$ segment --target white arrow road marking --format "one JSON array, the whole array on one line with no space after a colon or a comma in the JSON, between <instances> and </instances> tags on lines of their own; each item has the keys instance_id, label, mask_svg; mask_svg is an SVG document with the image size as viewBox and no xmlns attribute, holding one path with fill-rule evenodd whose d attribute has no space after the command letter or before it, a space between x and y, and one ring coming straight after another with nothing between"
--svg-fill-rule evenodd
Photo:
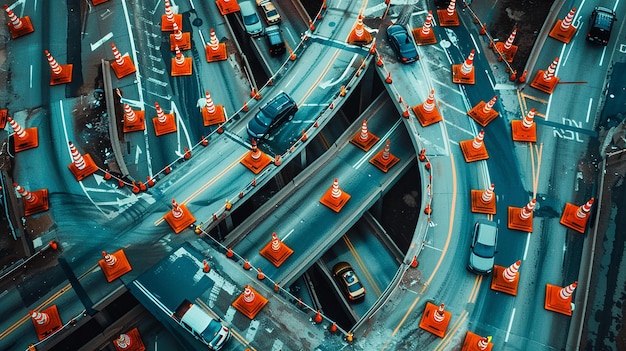
<instances>
[{"instance_id":1,"label":"white arrow road marking","mask_svg":"<svg viewBox=\"0 0 626 351\"><path fill-rule=\"evenodd\" d=\"M109 40L109 39L113 37L113 33L111 32L110 32L107 34L96 42L97 43L90 43L91 49L91 51L93 51L98 48L105 42Z\"/></svg>"},{"instance_id":2,"label":"white arrow road marking","mask_svg":"<svg viewBox=\"0 0 626 351\"><path fill-rule=\"evenodd\" d=\"M135 164L138 164L139 160L139 157L142 153L142 151L138 144L136 147L135 160Z\"/></svg>"}]
</instances>

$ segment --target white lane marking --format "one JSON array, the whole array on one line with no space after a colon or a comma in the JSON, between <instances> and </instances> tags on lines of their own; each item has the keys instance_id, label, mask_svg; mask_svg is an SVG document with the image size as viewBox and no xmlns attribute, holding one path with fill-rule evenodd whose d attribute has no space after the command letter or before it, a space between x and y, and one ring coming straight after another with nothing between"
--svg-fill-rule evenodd
<instances>
[{"instance_id":1,"label":"white lane marking","mask_svg":"<svg viewBox=\"0 0 626 351\"><path fill-rule=\"evenodd\" d=\"M530 239L531 235L530 231L527 236L527 238L524 252L523 259L524 260L526 260L527 255L529 247Z\"/></svg>"},{"instance_id":2,"label":"white lane marking","mask_svg":"<svg viewBox=\"0 0 626 351\"><path fill-rule=\"evenodd\" d=\"M495 86L494 83L491 78L488 71L489 70L485 70L486 75L489 80L490 83L493 90L495 90Z\"/></svg>"},{"instance_id":3,"label":"white lane marking","mask_svg":"<svg viewBox=\"0 0 626 351\"><path fill-rule=\"evenodd\" d=\"M281 240L284 242L287 238L289 235L293 233L295 229L292 228Z\"/></svg>"},{"instance_id":4,"label":"white lane marking","mask_svg":"<svg viewBox=\"0 0 626 351\"><path fill-rule=\"evenodd\" d=\"M507 330L505 338L505 343L509 342L508 341L508 340L512 326L513 321L515 314L515 308L513 308L511 316Z\"/></svg>"},{"instance_id":5,"label":"white lane marking","mask_svg":"<svg viewBox=\"0 0 626 351\"><path fill-rule=\"evenodd\" d=\"M113 33L111 32L110 32L94 43L90 43L91 51L93 51L98 48L105 42L109 40L109 39L113 37Z\"/></svg>"},{"instance_id":6,"label":"white lane marking","mask_svg":"<svg viewBox=\"0 0 626 351\"><path fill-rule=\"evenodd\" d=\"M477 53L480 54L481 52L479 48L481 47L477 44L477 43L473 34L470 34L470 36L472 40L473 44L474 42L474 47Z\"/></svg>"},{"instance_id":7,"label":"white lane marking","mask_svg":"<svg viewBox=\"0 0 626 351\"><path fill-rule=\"evenodd\" d=\"M593 101L593 98L589 98L589 102L586 118L586 123L590 122L589 121L591 110L592 105Z\"/></svg>"},{"instance_id":8,"label":"white lane marking","mask_svg":"<svg viewBox=\"0 0 626 351\"><path fill-rule=\"evenodd\" d=\"M318 85L321 89L325 89L331 86L333 86L344 80L346 75L351 71L352 71L352 66L354 62L359 56L359 55L355 53L352 58L350 62L345 68L345 69L341 76L337 78L333 81L327 81L319 83Z\"/></svg>"}]
</instances>

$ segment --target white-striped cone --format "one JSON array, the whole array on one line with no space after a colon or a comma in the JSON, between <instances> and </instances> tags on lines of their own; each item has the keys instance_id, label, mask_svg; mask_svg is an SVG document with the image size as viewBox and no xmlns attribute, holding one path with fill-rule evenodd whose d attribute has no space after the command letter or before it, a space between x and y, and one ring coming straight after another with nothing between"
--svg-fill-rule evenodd
<instances>
[{"instance_id":1,"label":"white-striped cone","mask_svg":"<svg viewBox=\"0 0 626 351\"><path fill-rule=\"evenodd\" d=\"M155 102L155 106L157 114L158 122L162 124L167 122L167 116L162 109L158 103L159 102Z\"/></svg>"},{"instance_id":2,"label":"white-striped cone","mask_svg":"<svg viewBox=\"0 0 626 351\"><path fill-rule=\"evenodd\" d=\"M15 15L15 14L5 3L4 8L12 24L14 29L20 29L23 25L23 23L19 17Z\"/></svg>"},{"instance_id":3,"label":"white-striped cone","mask_svg":"<svg viewBox=\"0 0 626 351\"><path fill-rule=\"evenodd\" d=\"M247 286L244 289L244 293L243 300L247 303L251 303L255 300L255 296L253 291Z\"/></svg>"},{"instance_id":4,"label":"white-striped cone","mask_svg":"<svg viewBox=\"0 0 626 351\"><path fill-rule=\"evenodd\" d=\"M382 160L383 158L386 162L390 157L390 140L387 140L384 148L383 151L382 156Z\"/></svg>"},{"instance_id":5,"label":"white-striped cone","mask_svg":"<svg viewBox=\"0 0 626 351\"><path fill-rule=\"evenodd\" d=\"M452 16L454 15L456 2L455 0L451 0L448 7L447 8L447 14L448 16Z\"/></svg>"},{"instance_id":6,"label":"white-striped cone","mask_svg":"<svg viewBox=\"0 0 626 351\"><path fill-rule=\"evenodd\" d=\"M207 112L210 114L212 114L216 112L216 108L210 95L208 91L205 92L206 106Z\"/></svg>"},{"instance_id":7,"label":"white-striped cone","mask_svg":"<svg viewBox=\"0 0 626 351\"><path fill-rule=\"evenodd\" d=\"M175 60L176 64L181 65L183 65L185 62L185 57L184 57L177 44L175 47L175 53L176 55Z\"/></svg>"},{"instance_id":8,"label":"white-striped cone","mask_svg":"<svg viewBox=\"0 0 626 351\"><path fill-rule=\"evenodd\" d=\"M214 50L218 50L219 48L219 41L213 28L210 31L210 41L209 46Z\"/></svg>"},{"instance_id":9,"label":"white-striped cone","mask_svg":"<svg viewBox=\"0 0 626 351\"><path fill-rule=\"evenodd\" d=\"M521 210L519 215L522 220L526 220L529 218L533 211L536 204L536 199L533 199Z\"/></svg>"},{"instance_id":10,"label":"white-striped cone","mask_svg":"<svg viewBox=\"0 0 626 351\"><path fill-rule=\"evenodd\" d=\"M51 68L53 73L57 75L61 74L62 70L62 68L58 63L53 57L48 50L45 50L45 54L47 58L49 64Z\"/></svg>"},{"instance_id":11,"label":"white-striped cone","mask_svg":"<svg viewBox=\"0 0 626 351\"><path fill-rule=\"evenodd\" d=\"M356 36L360 38L361 37L364 35L364 27L363 20L361 15L360 14L357 18L357 22L355 28L355 32Z\"/></svg>"},{"instance_id":12,"label":"white-striped cone","mask_svg":"<svg viewBox=\"0 0 626 351\"><path fill-rule=\"evenodd\" d=\"M532 107L524 118L522 122L522 125L524 129L528 129L531 128L534 122L535 109L533 108Z\"/></svg>"},{"instance_id":13,"label":"white-striped cone","mask_svg":"<svg viewBox=\"0 0 626 351\"><path fill-rule=\"evenodd\" d=\"M543 80L546 81L550 81L554 77L556 68L559 60L559 59L557 56L551 64L544 72Z\"/></svg>"},{"instance_id":14,"label":"white-striped cone","mask_svg":"<svg viewBox=\"0 0 626 351\"><path fill-rule=\"evenodd\" d=\"M10 117L8 117L7 120L12 128L14 132L17 136L18 138L22 139L26 137L26 131L14 120Z\"/></svg>"},{"instance_id":15,"label":"white-striped cone","mask_svg":"<svg viewBox=\"0 0 626 351\"><path fill-rule=\"evenodd\" d=\"M49 317L47 313L44 313L35 311L31 311L31 317L37 324L42 326L48 324L49 322Z\"/></svg>"},{"instance_id":16,"label":"white-striped cone","mask_svg":"<svg viewBox=\"0 0 626 351\"><path fill-rule=\"evenodd\" d=\"M131 346L132 342L130 336L127 334L120 334L119 338L116 341L117 346L122 349L125 349Z\"/></svg>"},{"instance_id":17,"label":"white-striped cone","mask_svg":"<svg viewBox=\"0 0 626 351\"><path fill-rule=\"evenodd\" d=\"M422 36L426 36L430 34L431 30L433 16L432 15L432 11L429 11L428 14L421 31Z\"/></svg>"},{"instance_id":18,"label":"white-striped cone","mask_svg":"<svg viewBox=\"0 0 626 351\"><path fill-rule=\"evenodd\" d=\"M433 314L433 318L435 322L439 323L443 322L445 318L444 309L444 305L442 302L439 307Z\"/></svg>"},{"instance_id":19,"label":"white-striped cone","mask_svg":"<svg viewBox=\"0 0 626 351\"><path fill-rule=\"evenodd\" d=\"M335 178L333 183L332 188L331 194L333 198L337 199L341 197L342 193L339 187L337 178Z\"/></svg>"},{"instance_id":20,"label":"white-striped cone","mask_svg":"<svg viewBox=\"0 0 626 351\"><path fill-rule=\"evenodd\" d=\"M109 44L111 45L112 51L114 55L116 63L120 66L122 66L125 64L125 60L124 58L118 50L114 43Z\"/></svg>"},{"instance_id":21,"label":"white-striped cone","mask_svg":"<svg viewBox=\"0 0 626 351\"><path fill-rule=\"evenodd\" d=\"M136 115L133 109L129 105L125 103L124 106L126 120L129 122L134 122L136 118Z\"/></svg>"},{"instance_id":22,"label":"white-striped cone","mask_svg":"<svg viewBox=\"0 0 626 351\"><path fill-rule=\"evenodd\" d=\"M74 165L80 170L83 170L86 166L86 164L83 157L81 153L79 153L74 144L70 141L69 144L70 150Z\"/></svg>"},{"instance_id":23,"label":"white-striped cone","mask_svg":"<svg viewBox=\"0 0 626 351\"><path fill-rule=\"evenodd\" d=\"M573 21L575 15L576 9L576 7L573 7L566 16L563 21L561 21L560 29L563 31L567 31L570 27Z\"/></svg>"},{"instance_id":24,"label":"white-striped cone","mask_svg":"<svg viewBox=\"0 0 626 351\"><path fill-rule=\"evenodd\" d=\"M517 260L517 261L505 269L502 274L504 279L508 281L509 282L513 282L521 264L521 260Z\"/></svg>"},{"instance_id":25,"label":"white-striped cone","mask_svg":"<svg viewBox=\"0 0 626 351\"><path fill-rule=\"evenodd\" d=\"M116 264L117 263L117 259L115 256L110 254L105 251L102 251L102 255L106 264L109 266L112 266Z\"/></svg>"},{"instance_id":26,"label":"white-striped cone","mask_svg":"<svg viewBox=\"0 0 626 351\"><path fill-rule=\"evenodd\" d=\"M37 199L35 195L18 184L13 182L13 186L23 199L29 202L35 202Z\"/></svg>"},{"instance_id":27,"label":"white-striped cone","mask_svg":"<svg viewBox=\"0 0 626 351\"><path fill-rule=\"evenodd\" d=\"M176 22L175 23L174 21L173 26L174 37L176 41L179 41L183 39L183 34L181 30L179 28Z\"/></svg>"},{"instance_id":28,"label":"white-striped cone","mask_svg":"<svg viewBox=\"0 0 626 351\"><path fill-rule=\"evenodd\" d=\"M477 343L477 348L478 346L479 350L485 350L488 348L489 344L489 338L487 337L482 337L484 338L480 338Z\"/></svg>"},{"instance_id":29,"label":"white-striped cone","mask_svg":"<svg viewBox=\"0 0 626 351\"><path fill-rule=\"evenodd\" d=\"M434 89L431 89L426 101L424 102L422 106L425 111L428 112L432 112L435 106L434 91Z\"/></svg>"},{"instance_id":30,"label":"white-striped cone","mask_svg":"<svg viewBox=\"0 0 626 351\"><path fill-rule=\"evenodd\" d=\"M505 41L504 50L506 51L510 50L513 44L513 42L515 38L517 30L517 28L514 28L513 32L510 35L506 42Z\"/></svg>"},{"instance_id":31,"label":"white-striped cone","mask_svg":"<svg viewBox=\"0 0 626 351\"><path fill-rule=\"evenodd\" d=\"M582 219L586 218L591 209L592 206L594 202L594 198L591 198L587 203L579 207L578 211L577 212L577 217Z\"/></svg>"},{"instance_id":32,"label":"white-striped cone","mask_svg":"<svg viewBox=\"0 0 626 351\"><path fill-rule=\"evenodd\" d=\"M361 129L360 138L363 141L365 141L369 139L369 134L366 120L363 120Z\"/></svg>"},{"instance_id":33,"label":"white-striped cone","mask_svg":"<svg viewBox=\"0 0 626 351\"><path fill-rule=\"evenodd\" d=\"M278 238L276 232L272 233L272 242L271 244L272 250L277 251L279 251L281 247L281 242Z\"/></svg>"},{"instance_id":34,"label":"white-striped cone","mask_svg":"<svg viewBox=\"0 0 626 351\"><path fill-rule=\"evenodd\" d=\"M164 2L165 4L165 13L167 21L171 23L174 23L175 21L174 15L171 9L170 2L169 0L165 0Z\"/></svg>"},{"instance_id":35,"label":"white-striped cone","mask_svg":"<svg viewBox=\"0 0 626 351\"><path fill-rule=\"evenodd\" d=\"M171 212L174 218L178 219L182 217L183 215L183 211L182 209L177 202L173 199L172 202L172 208Z\"/></svg>"},{"instance_id":36,"label":"white-striped cone","mask_svg":"<svg viewBox=\"0 0 626 351\"><path fill-rule=\"evenodd\" d=\"M473 66L473 62L475 53L475 50L471 49L470 53L466 59L461 67L461 72L465 75L466 75L470 73Z\"/></svg>"},{"instance_id":37,"label":"white-striped cone","mask_svg":"<svg viewBox=\"0 0 626 351\"><path fill-rule=\"evenodd\" d=\"M482 147L484 138L484 130L481 129L481 130L478 134L474 139L472 143L472 145L474 149L478 149Z\"/></svg>"},{"instance_id":38,"label":"white-striped cone","mask_svg":"<svg viewBox=\"0 0 626 351\"><path fill-rule=\"evenodd\" d=\"M494 184L490 184L490 186L483 192L481 196L481 200L486 203L492 201L493 197L493 192L495 188L495 186Z\"/></svg>"},{"instance_id":39,"label":"white-striped cone","mask_svg":"<svg viewBox=\"0 0 626 351\"><path fill-rule=\"evenodd\" d=\"M569 298L570 298L574 291L577 286L577 281L575 281L575 282L561 289L559 293L559 297L564 300L566 300Z\"/></svg>"},{"instance_id":40,"label":"white-striped cone","mask_svg":"<svg viewBox=\"0 0 626 351\"><path fill-rule=\"evenodd\" d=\"M251 143L251 151L250 156L255 160L257 160L261 157L261 153L257 146L257 144L256 139L252 138Z\"/></svg>"},{"instance_id":41,"label":"white-striped cone","mask_svg":"<svg viewBox=\"0 0 626 351\"><path fill-rule=\"evenodd\" d=\"M483 112L486 113L490 112L492 109L498 97L496 94L489 102L487 102L483 108Z\"/></svg>"}]
</instances>

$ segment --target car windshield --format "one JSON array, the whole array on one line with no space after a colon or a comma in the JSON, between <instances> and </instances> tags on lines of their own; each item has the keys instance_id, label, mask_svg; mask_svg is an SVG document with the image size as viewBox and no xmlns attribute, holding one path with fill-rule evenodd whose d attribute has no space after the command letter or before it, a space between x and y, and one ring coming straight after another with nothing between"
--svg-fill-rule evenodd
<instances>
[{"instance_id":1,"label":"car windshield","mask_svg":"<svg viewBox=\"0 0 626 351\"><path fill-rule=\"evenodd\" d=\"M267 127L268 126L271 124L272 120L271 118L264 114L265 113L261 110L256 116L256 120L259 124Z\"/></svg>"},{"instance_id":2,"label":"car windshield","mask_svg":"<svg viewBox=\"0 0 626 351\"><path fill-rule=\"evenodd\" d=\"M255 14L250 14L252 15L243 16L244 23L247 25L251 25L255 24L259 22L258 16Z\"/></svg>"},{"instance_id":3,"label":"car windshield","mask_svg":"<svg viewBox=\"0 0 626 351\"><path fill-rule=\"evenodd\" d=\"M474 253L479 256L485 258L489 258L494 257L495 253L495 247L491 246L489 246L479 243L477 243L474 248Z\"/></svg>"},{"instance_id":4,"label":"car windshield","mask_svg":"<svg viewBox=\"0 0 626 351\"><path fill-rule=\"evenodd\" d=\"M270 10L266 12L268 17L270 17L270 18L275 16L277 15L277 11L274 9L275 10Z\"/></svg>"}]
</instances>

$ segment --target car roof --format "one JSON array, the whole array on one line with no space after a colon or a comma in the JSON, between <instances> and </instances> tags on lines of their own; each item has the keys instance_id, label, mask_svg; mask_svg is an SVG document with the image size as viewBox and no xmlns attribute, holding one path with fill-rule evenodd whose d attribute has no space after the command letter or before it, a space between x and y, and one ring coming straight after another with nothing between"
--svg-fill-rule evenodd
<instances>
[{"instance_id":1,"label":"car roof","mask_svg":"<svg viewBox=\"0 0 626 351\"><path fill-rule=\"evenodd\" d=\"M478 225L477 240L482 243L493 244L496 242L497 232L497 227L495 223L491 221L485 220L478 220L477 223Z\"/></svg>"},{"instance_id":2,"label":"car roof","mask_svg":"<svg viewBox=\"0 0 626 351\"><path fill-rule=\"evenodd\" d=\"M403 26L396 24L391 24L387 29L387 33L392 35L397 33L400 32L406 32L406 28L403 27Z\"/></svg>"},{"instance_id":3,"label":"car roof","mask_svg":"<svg viewBox=\"0 0 626 351\"><path fill-rule=\"evenodd\" d=\"M200 307L194 304L189 309L183 316L181 320L199 333L202 333L208 326L212 320Z\"/></svg>"}]
</instances>

